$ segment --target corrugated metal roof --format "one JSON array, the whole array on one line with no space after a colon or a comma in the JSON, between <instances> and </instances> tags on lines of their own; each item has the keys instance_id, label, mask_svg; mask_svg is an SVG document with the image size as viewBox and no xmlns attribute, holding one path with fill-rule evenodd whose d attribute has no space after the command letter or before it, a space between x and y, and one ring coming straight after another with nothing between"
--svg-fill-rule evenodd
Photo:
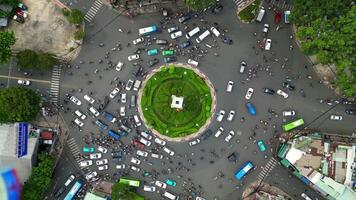
<instances>
[{"instance_id":1,"label":"corrugated metal roof","mask_svg":"<svg viewBox=\"0 0 356 200\"><path fill-rule=\"evenodd\" d=\"M89 192L87 193L86 194L84 198L84 200L107 200L105 198L101 197L98 196Z\"/></svg>"}]
</instances>

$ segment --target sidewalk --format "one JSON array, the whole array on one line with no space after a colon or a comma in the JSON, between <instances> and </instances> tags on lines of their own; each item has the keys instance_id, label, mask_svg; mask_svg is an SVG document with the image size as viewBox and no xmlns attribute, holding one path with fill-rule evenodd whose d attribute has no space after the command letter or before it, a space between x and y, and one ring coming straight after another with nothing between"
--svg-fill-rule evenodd
<instances>
[{"instance_id":1,"label":"sidewalk","mask_svg":"<svg viewBox=\"0 0 356 200\"><path fill-rule=\"evenodd\" d=\"M284 192L280 189L276 187L270 185L266 183L261 183L260 187L259 185L258 187L258 182L254 182L248 187L244 190L242 196L244 200L264 199L281 199L279 200L286 199L292 199L288 194Z\"/></svg>"}]
</instances>

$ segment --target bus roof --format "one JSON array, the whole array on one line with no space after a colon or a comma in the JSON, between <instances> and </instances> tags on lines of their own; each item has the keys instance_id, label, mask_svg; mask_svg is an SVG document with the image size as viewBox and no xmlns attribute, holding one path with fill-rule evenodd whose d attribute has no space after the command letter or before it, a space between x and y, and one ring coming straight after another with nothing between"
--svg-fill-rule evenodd
<instances>
[{"instance_id":1,"label":"bus roof","mask_svg":"<svg viewBox=\"0 0 356 200\"><path fill-rule=\"evenodd\" d=\"M135 187L139 187L140 185L140 181L138 180L133 180L125 178L120 178L119 182L123 184L125 184Z\"/></svg>"},{"instance_id":2,"label":"bus roof","mask_svg":"<svg viewBox=\"0 0 356 200\"><path fill-rule=\"evenodd\" d=\"M299 119L294 121L286 124L282 126L283 130L285 131L289 131L295 128L304 124L304 120L301 118Z\"/></svg>"},{"instance_id":3,"label":"bus roof","mask_svg":"<svg viewBox=\"0 0 356 200\"><path fill-rule=\"evenodd\" d=\"M237 172L236 170L235 177L239 180L241 180L252 168L253 170L254 164L253 166L252 162L249 161L247 162L243 165L242 166Z\"/></svg>"}]
</instances>

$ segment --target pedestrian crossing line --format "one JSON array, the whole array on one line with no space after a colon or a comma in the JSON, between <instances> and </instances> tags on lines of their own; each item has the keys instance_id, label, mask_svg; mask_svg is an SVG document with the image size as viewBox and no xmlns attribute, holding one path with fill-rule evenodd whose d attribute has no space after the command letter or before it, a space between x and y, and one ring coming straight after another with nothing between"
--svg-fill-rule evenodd
<instances>
[{"instance_id":1,"label":"pedestrian crossing line","mask_svg":"<svg viewBox=\"0 0 356 200\"><path fill-rule=\"evenodd\" d=\"M100 0L96 0L91 7L87 12L84 18L86 20L89 22L91 22L94 18L96 14L103 4L104 3Z\"/></svg>"},{"instance_id":2,"label":"pedestrian crossing line","mask_svg":"<svg viewBox=\"0 0 356 200\"><path fill-rule=\"evenodd\" d=\"M61 69L62 71L61 67L56 65L56 66L53 67L51 79L50 94L50 102L56 104L58 103L59 94L60 90L60 83Z\"/></svg>"}]
</instances>

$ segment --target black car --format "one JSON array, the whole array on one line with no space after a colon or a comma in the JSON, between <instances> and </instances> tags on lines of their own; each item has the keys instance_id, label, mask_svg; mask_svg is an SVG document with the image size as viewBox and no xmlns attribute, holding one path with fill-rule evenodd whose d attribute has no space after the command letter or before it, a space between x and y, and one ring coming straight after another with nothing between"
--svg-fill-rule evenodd
<instances>
[{"instance_id":1,"label":"black car","mask_svg":"<svg viewBox=\"0 0 356 200\"><path fill-rule=\"evenodd\" d=\"M182 15L184 16L180 17L178 21L181 23L183 23L189 20L190 18L191 20L191 16L189 15Z\"/></svg>"},{"instance_id":2,"label":"black car","mask_svg":"<svg viewBox=\"0 0 356 200\"><path fill-rule=\"evenodd\" d=\"M64 186L60 187L60 188L56 190L54 197L58 198L59 197L62 195L66 188Z\"/></svg>"},{"instance_id":3,"label":"black car","mask_svg":"<svg viewBox=\"0 0 356 200\"><path fill-rule=\"evenodd\" d=\"M185 48L189 47L192 43L192 42L188 40L189 41L184 42L180 44L180 48L184 49Z\"/></svg>"},{"instance_id":4,"label":"black car","mask_svg":"<svg viewBox=\"0 0 356 200\"><path fill-rule=\"evenodd\" d=\"M210 137L213 133L214 132L210 129L206 130L201 136L201 139L204 140L205 140Z\"/></svg>"},{"instance_id":5,"label":"black car","mask_svg":"<svg viewBox=\"0 0 356 200\"><path fill-rule=\"evenodd\" d=\"M166 40L161 39L157 39L156 42L157 45L167 45L168 43L168 41Z\"/></svg>"},{"instance_id":6,"label":"black car","mask_svg":"<svg viewBox=\"0 0 356 200\"><path fill-rule=\"evenodd\" d=\"M226 44L231 45L233 44L233 40L223 35L222 37L221 35L222 42Z\"/></svg>"},{"instance_id":7,"label":"black car","mask_svg":"<svg viewBox=\"0 0 356 200\"><path fill-rule=\"evenodd\" d=\"M213 7L212 8L211 12L214 14L218 14L219 13L223 10L223 6L221 4L217 4Z\"/></svg>"},{"instance_id":8,"label":"black car","mask_svg":"<svg viewBox=\"0 0 356 200\"><path fill-rule=\"evenodd\" d=\"M276 92L272 89L268 88L264 88L263 92L266 94L274 95L275 93Z\"/></svg>"},{"instance_id":9,"label":"black car","mask_svg":"<svg viewBox=\"0 0 356 200\"><path fill-rule=\"evenodd\" d=\"M356 115L356 109L347 109L345 110L346 114L351 115Z\"/></svg>"},{"instance_id":10,"label":"black car","mask_svg":"<svg viewBox=\"0 0 356 200\"><path fill-rule=\"evenodd\" d=\"M167 63L175 62L177 59L176 57L172 56L167 56L169 57L164 57L164 62Z\"/></svg>"},{"instance_id":11,"label":"black car","mask_svg":"<svg viewBox=\"0 0 356 200\"><path fill-rule=\"evenodd\" d=\"M111 156L112 154L112 158L118 160L116 161L122 162L123 160L123 152L120 150L116 150L118 151L112 151Z\"/></svg>"},{"instance_id":12,"label":"black car","mask_svg":"<svg viewBox=\"0 0 356 200\"><path fill-rule=\"evenodd\" d=\"M155 58L153 59L148 61L148 67L153 67L155 65L159 63L159 59Z\"/></svg>"},{"instance_id":13,"label":"black car","mask_svg":"<svg viewBox=\"0 0 356 200\"><path fill-rule=\"evenodd\" d=\"M227 157L229 162L233 162L236 163L238 160L238 154L234 152L232 153Z\"/></svg>"},{"instance_id":14,"label":"black car","mask_svg":"<svg viewBox=\"0 0 356 200\"><path fill-rule=\"evenodd\" d=\"M295 86L293 86L290 82L286 81L287 82L283 82L282 86L285 88L286 88L292 91L295 90Z\"/></svg>"},{"instance_id":15,"label":"black car","mask_svg":"<svg viewBox=\"0 0 356 200\"><path fill-rule=\"evenodd\" d=\"M144 74L143 67L142 66L138 67L135 71L134 69L133 75L136 77L143 76Z\"/></svg>"}]
</instances>

